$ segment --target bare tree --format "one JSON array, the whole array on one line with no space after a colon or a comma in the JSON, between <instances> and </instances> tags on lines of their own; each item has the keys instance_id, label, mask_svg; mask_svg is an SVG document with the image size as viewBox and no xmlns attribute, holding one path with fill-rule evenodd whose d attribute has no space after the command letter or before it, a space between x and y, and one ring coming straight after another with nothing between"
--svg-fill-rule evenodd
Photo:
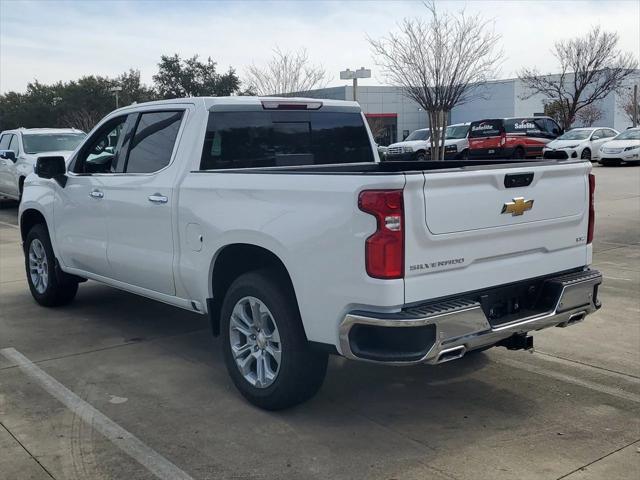
<instances>
[{"instance_id":1,"label":"bare tree","mask_svg":"<svg viewBox=\"0 0 640 480\"><path fill-rule=\"evenodd\" d=\"M570 128L580 111L590 105L603 99L612 92L619 90L625 80L634 73L638 63L631 53L624 53L617 48L619 34L611 32L604 32L598 26L593 28L583 37L578 37L556 43L552 52L560 64L560 74L543 76L535 69L524 69L519 72L519 77L529 91L522 98L527 99L541 93L548 98L557 101L561 112L561 126L566 129Z\"/></svg>"},{"instance_id":2,"label":"bare tree","mask_svg":"<svg viewBox=\"0 0 640 480\"><path fill-rule=\"evenodd\" d=\"M368 38L377 63L382 69L388 83L402 87L405 95L414 101L427 112L431 131L431 159L444 159L444 137L448 114L454 107L483 96L482 86L496 75L502 52L496 49L500 36L495 33L490 22L477 15L467 15L463 9L456 15L438 12L434 2L430 1L424 4L427 10L427 19L404 19L398 26L399 31L377 40Z\"/></svg>"},{"instance_id":3,"label":"bare tree","mask_svg":"<svg viewBox=\"0 0 640 480\"><path fill-rule=\"evenodd\" d=\"M588 127L592 126L603 117L603 111L596 104L591 104L586 106L577 112L576 117L580 122L583 126Z\"/></svg>"},{"instance_id":4,"label":"bare tree","mask_svg":"<svg viewBox=\"0 0 640 480\"><path fill-rule=\"evenodd\" d=\"M61 124L67 127L79 129L88 132L100 121L104 114L94 110L88 110L85 108L77 108L63 115L60 120Z\"/></svg>"},{"instance_id":5,"label":"bare tree","mask_svg":"<svg viewBox=\"0 0 640 480\"><path fill-rule=\"evenodd\" d=\"M620 89L618 99L618 104L625 114L627 118L628 118L632 125L636 125L640 124L640 95L637 95L635 100L636 105L634 110L634 98L633 87ZM634 123L634 113L636 118Z\"/></svg>"},{"instance_id":6,"label":"bare tree","mask_svg":"<svg viewBox=\"0 0 640 480\"><path fill-rule=\"evenodd\" d=\"M305 93L313 89L326 87L327 83L327 74L323 66L311 64L305 48L295 51L283 51L276 47L272 57L263 69L253 64L247 69L245 82L249 89L260 95L285 95Z\"/></svg>"}]
</instances>

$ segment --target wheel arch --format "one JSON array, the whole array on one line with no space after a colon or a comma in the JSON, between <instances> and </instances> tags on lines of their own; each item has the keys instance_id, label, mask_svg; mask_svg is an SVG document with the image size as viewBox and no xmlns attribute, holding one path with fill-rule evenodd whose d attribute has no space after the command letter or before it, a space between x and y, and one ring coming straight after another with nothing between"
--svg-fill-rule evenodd
<instances>
[{"instance_id":1,"label":"wheel arch","mask_svg":"<svg viewBox=\"0 0 640 480\"><path fill-rule=\"evenodd\" d=\"M234 280L244 273L257 270L266 269L274 271L279 278L279 282L284 285L298 309L299 307L291 275L280 257L267 248L253 244L245 243L234 243L223 246L217 253L212 263L210 278L212 295L207 301L207 310L214 336L218 336L220 332L220 314L225 295Z\"/></svg>"},{"instance_id":2,"label":"wheel arch","mask_svg":"<svg viewBox=\"0 0 640 480\"><path fill-rule=\"evenodd\" d=\"M30 230L36 225L42 223L49 230L45 216L42 212L34 208L29 208L24 210L21 214L19 223L20 227L21 239L23 244Z\"/></svg>"}]
</instances>

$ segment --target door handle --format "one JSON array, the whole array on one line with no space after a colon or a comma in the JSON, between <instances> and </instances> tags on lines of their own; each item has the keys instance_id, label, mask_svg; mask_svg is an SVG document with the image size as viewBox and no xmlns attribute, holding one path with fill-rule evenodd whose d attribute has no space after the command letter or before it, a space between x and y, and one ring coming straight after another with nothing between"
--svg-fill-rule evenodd
<instances>
[{"instance_id":1,"label":"door handle","mask_svg":"<svg viewBox=\"0 0 640 480\"><path fill-rule=\"evenodd\" d=\"M89 195L93 198L100 199L104 197L104 193L102 191L96 190L92 190Z\"/></svg>"},{"instance_id":2,"label":"door handle","mask_svg":"<svg viewBox=\"0 0 640 480\"><path fill-rule=\"evenodd\" d=\"M168 202L168 198L158 193L155 193L155 194L148 196L148 200L153 203L160 204L164 204Z\"/></svg>"}]
</instances>

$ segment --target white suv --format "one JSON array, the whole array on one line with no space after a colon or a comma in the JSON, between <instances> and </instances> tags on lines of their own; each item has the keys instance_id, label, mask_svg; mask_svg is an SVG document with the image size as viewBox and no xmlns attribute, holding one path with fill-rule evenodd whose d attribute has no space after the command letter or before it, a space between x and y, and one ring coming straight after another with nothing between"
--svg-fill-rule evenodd
<instances>
[{"instance_id":1,"label":"white suv","mask_svg":"<svg viewBox=\"0 0 640 480\"><path fill-rule=\"evenodd\" d=\"M21 199L24 180L33 170L36 160L40 156L63 156L66 160L80 142L85 138L86 134L80 130L74 129L53 129L35 128L31 129L19 128L19 129L3 131L0 135L0 195L17 200Z\"/></svg>"}]
</instances>

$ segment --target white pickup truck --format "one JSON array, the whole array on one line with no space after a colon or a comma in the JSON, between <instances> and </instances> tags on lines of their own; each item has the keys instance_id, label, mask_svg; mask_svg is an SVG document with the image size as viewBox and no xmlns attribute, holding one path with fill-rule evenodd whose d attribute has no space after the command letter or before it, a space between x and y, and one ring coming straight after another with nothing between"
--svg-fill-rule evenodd
<instances>
[{"instance_id":1,"label":"white pickup truck","mask_svg":"<svg viewBox=\"0 0 640 480\"><path fill-rule=\"evenodd\" d=\"M66 163L61 156L39 157L35 173L28 177L19 213L29 287L36 301L45 306L65 305L75 297L79 283L87 278L209 316L214 335L221 334L225 360L232 380L246 398L264 409L284 408L306 400L320 388L331 352L353 359L399 365L446 362L497 344L512 349L532 347L531 331L578 322L600 306L597 295L601 274L588 268L592 255L594 178L588 161L520 161L379 162L373 139L357 103L283 98L232 97L228 98L193 98L134 105L114 111L97 125Z\"/></svg>"}]
</instances>

